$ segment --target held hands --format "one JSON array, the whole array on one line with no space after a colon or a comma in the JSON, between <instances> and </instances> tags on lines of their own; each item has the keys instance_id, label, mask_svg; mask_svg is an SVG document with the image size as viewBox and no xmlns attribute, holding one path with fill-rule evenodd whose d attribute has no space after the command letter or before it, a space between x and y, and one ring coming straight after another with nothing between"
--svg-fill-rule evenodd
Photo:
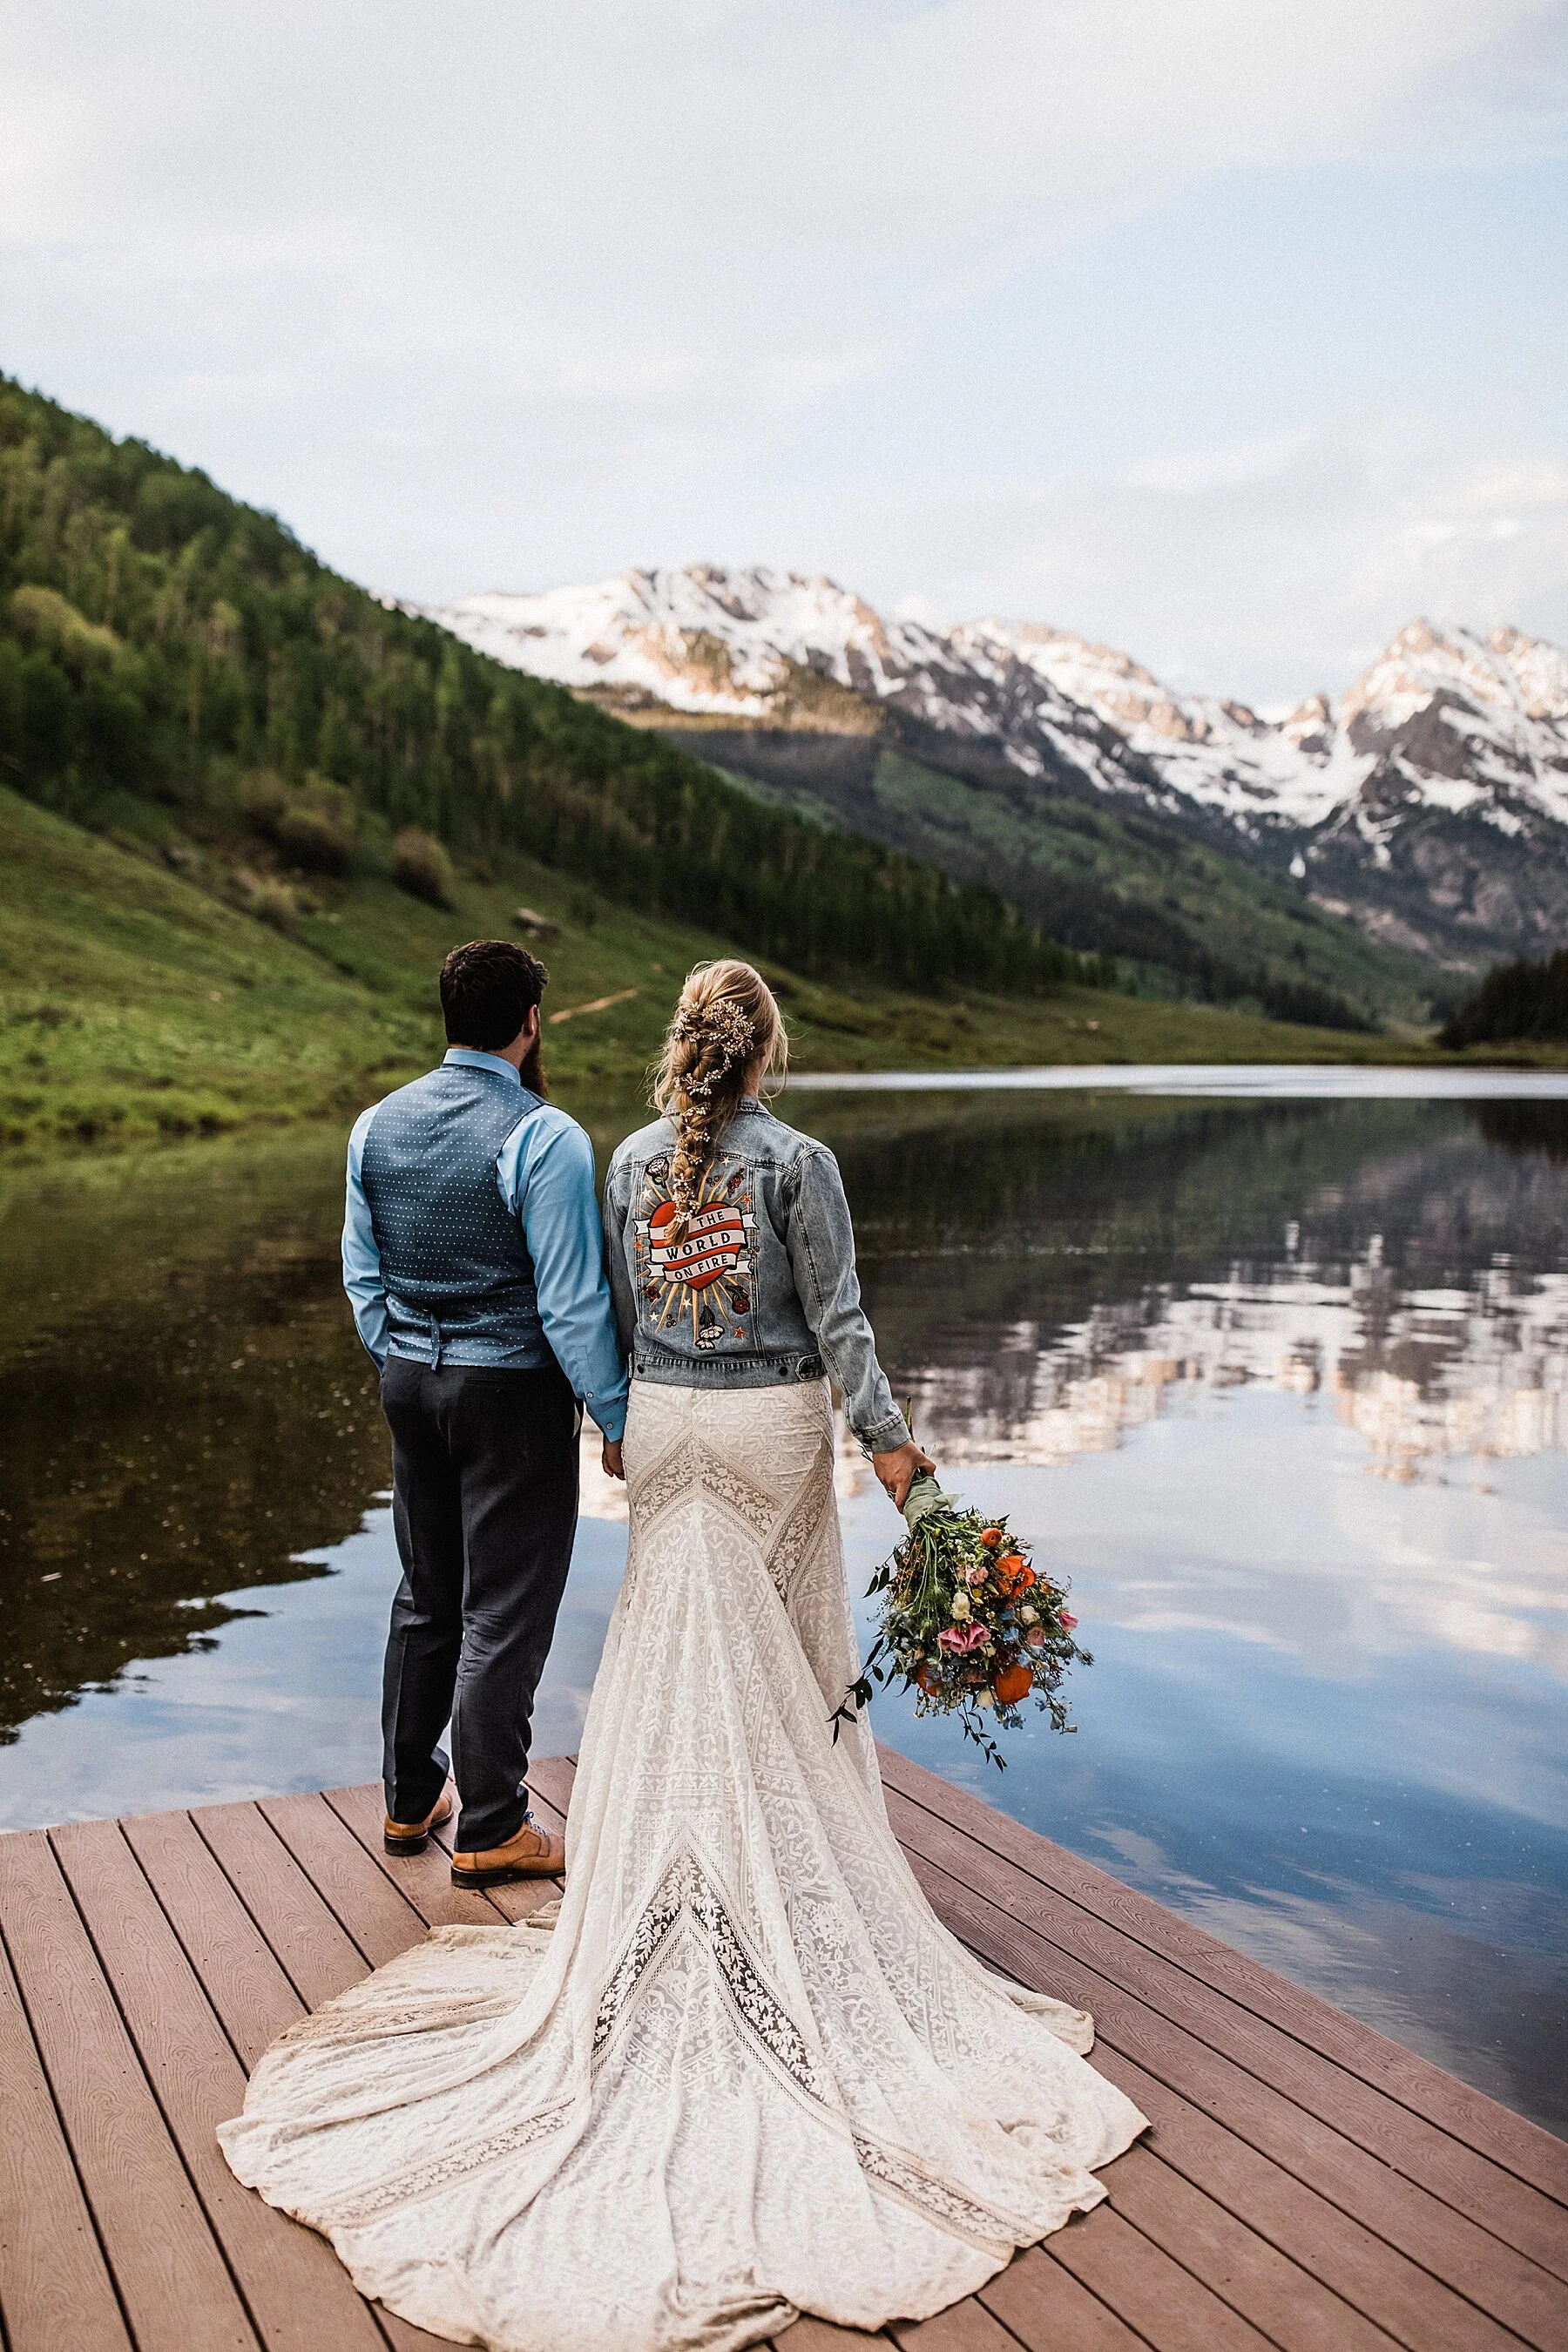
<instances>
[{"instance_id":1,"label":"held hands","mask_svg":"<svg viewBox=\"0 0 1568 2352\"><path fill-rule=\"evenodd\" d=\"M622 1442L604 1439L602 1450L602 1470L606 1476L624 1481L626 1475L623 1464Z\"/></svg>"},{"instance_id":2,"label":"held hands","mask_svg":"<svg viewBox=\"0 0 1568 2352\"><path fill-rule=\"evenodd\" d=\"M875 1475L896 1507L901 1510L915 1475L921 1471L934 1471L934 1462L916 1442L910 1440L901 1446L884 1452L873 1452L870 1458Z\"/></svg>"}]
</instances>

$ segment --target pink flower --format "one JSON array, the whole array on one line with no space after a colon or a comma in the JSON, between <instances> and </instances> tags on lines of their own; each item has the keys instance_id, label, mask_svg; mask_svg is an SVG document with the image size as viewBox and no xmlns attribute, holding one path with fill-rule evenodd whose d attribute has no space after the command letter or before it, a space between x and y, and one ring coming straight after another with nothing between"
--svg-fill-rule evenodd
<instances>
[{"instance_id":1,"label":"pink flower","mask_svg":"<svg viewBox=\"0 0 1568 2352\"><path fill-rule=\"evenodd\" d=\"M966 1625L950 1625L938 1635L938 1646L953 1654L961 1655L973 1651L984 1645L987 1638L985 1630L982 1625L972 1622Z\"/></svg>"},{"instance_id":2,"label":"pink flower","mask_svg":"<svg viewBox=\"0 0 1568 2352\"><path fill-rule=\"evenodd\" d=\"M1077 1616L1069 1612L1063 1610L1058 1612L1059 1622L1065 1630L1070 1632L1076 1628L1079 1622Z\"/></svg>"}]
</instances>

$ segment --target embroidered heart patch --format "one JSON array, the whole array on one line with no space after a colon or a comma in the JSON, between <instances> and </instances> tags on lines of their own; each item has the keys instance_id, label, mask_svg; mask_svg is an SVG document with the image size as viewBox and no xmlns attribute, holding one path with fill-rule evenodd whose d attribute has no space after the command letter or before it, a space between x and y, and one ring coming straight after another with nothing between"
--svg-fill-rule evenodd
<instances>
[{"instance_id":1,"label":"embroidered heart patch","mask_svg":"<svg viewBox=\"0 0 1568 2352\"><path fill-rule=\"evenodd\" d=\"M678 1215L674 1202L667 1201L655 1209L648 1222L649 1252L654 1273L665 1281L679 1282L694 1290L701 1290L725 1275L734 1273L744 1251L746 1235L742 1215L737 1207L720 1202L694 1211L679 1243L666 1238Z\"/></svg>"}]
</instances>

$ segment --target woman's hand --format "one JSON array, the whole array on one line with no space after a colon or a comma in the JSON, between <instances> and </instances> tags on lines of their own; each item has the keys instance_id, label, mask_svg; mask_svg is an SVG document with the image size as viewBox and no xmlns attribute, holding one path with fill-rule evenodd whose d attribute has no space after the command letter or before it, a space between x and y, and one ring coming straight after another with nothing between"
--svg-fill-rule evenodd
<instances>
[{"instance_id":1,"label":"woman's hand","mask_svg":"<svg viewBox=\"0 0 1568 2352\"><path fill-rule=\"evenodd\" d=\"M611 1441L606 1438L603 1441L602 1453L602 1468L605 1475L611 1478L624 1481L626 1475L623 1463L622 1442Z\"/></svg>"},{"instance_id":2,"label":"woman's hand","mask_svg":"<svg viewBox=\"0 0 1568 2352\"><path fill-rule=\"evenodd\" d=\"M901 1446L884 1452L872 1452L871 1462L875 1475L897 1507L901 1510L916 1475L922 1471L934 1471L934 1461L911 1439Z\"/></svg>"}]
</instances>

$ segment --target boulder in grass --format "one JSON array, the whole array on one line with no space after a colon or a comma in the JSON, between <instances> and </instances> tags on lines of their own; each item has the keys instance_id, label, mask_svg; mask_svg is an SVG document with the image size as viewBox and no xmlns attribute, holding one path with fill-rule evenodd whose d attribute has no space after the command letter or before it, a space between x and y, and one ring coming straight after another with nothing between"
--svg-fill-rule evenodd
<instances>
[{"instance_id":1,"label":"boulder in grass","mask_svg":"<svg viewBox=\"0 0 1568 2352\"><path fill-rule=\"evenodd\" d=\"M417 827L405 827L397 834L393 847L393 874L398 886L428 903L443 908L450 904L454 883L453 867L446 848L436 836Z\"/></svg>"},{"instance_id":2,"label":"boulder in grass","mask_svg":"<svg viewBox=\"0 0 1568 2352\"><path fill-rule=\"evenodd\" d=\"M512 920L515 927L529 938L542 940L553 939L559 936L561 928L558 922L526 906L520 906L514 910Z\"/></svg>"}]
</instances>

